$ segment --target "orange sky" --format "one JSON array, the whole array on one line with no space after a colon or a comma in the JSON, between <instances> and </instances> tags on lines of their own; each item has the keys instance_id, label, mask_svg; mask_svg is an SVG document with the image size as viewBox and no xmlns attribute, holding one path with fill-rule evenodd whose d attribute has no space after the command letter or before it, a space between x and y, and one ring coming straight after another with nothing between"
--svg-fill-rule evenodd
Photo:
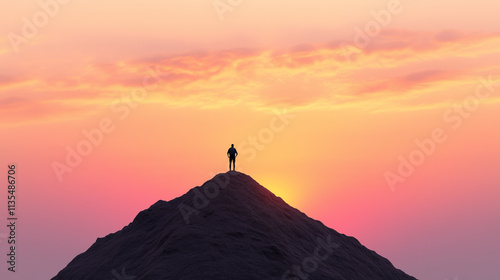
<instances>
[{"instance_id":1,"label":"orange sky","mask_svg":"<svg viewBox=\"0 0 500 280\"><path fill-rule=\"evenodd\" d=\"M498 274L492 264L498 257L499 212L500 106L500 34L499 1L352 1L244 1L225 10L216 10L212 4L226 1L173 2L141 1L49 1L0 4L2 16L0 47L0 158L4 164L15 162L20 165L22 212L25 225L23 253L26 265L19 277L31 278L39 265L47 277L55 275L72 257L86 249L94 240L127 225L137 213L159 199L170 200L227 168L225 152L232 142L240 152L236 166L294 206L340 232L357 237L363 244L390 259L396 266L421 279L479 279ZM432 152L421 159L419 142L431 140L436 129L442 132L441 143L434 142ZM400 174L401 160L421 160L408 177ZM39 263L37 258L50 249L52 262ZM81 159L68 163L68 154L79 150ZM480 253L482 264L462 266ZM399 177L399 182L387 183L388 172ZM60 246L60 240L76 240L74 246Z\"/></svg>"}]
</instances>

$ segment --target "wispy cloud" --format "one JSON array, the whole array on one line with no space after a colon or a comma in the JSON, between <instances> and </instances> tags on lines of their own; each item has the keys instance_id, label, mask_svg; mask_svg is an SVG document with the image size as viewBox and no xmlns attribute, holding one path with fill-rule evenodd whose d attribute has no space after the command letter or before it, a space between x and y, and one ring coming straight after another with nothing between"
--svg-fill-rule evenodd
<instances>
[{"instance_id":1,"label":"wispy cloud","mask_svg":"<svg viewBox=\"0 0 500 280\"><path fill-rule=\"evenodd\" d=\"M500 70L491 59L480 59L489 56L499 58L500 34L492 33L466 33L454 30L448 30L436 33L401 30L385 30L366 48L357 50L353 61L345 60L345 49L338 42L319 45L302 44L286 50L251 49L235 49L220 51L189 53L173 55L158 55L140 59L104 62L90 60L84 67L73 68L69 65L65 75L55 75L42 71L21 75L0 75L0 88L2 92L0 104L3 114L20 114L28 118L38 118L45 114L58 115L80 107L86 110L97 104L91 100L99 100L101 106L110 102L125 92L140 86L146 69L152 65L165 74L148 102L154 102L184 106L214 107L242 103L257 109L286 105L292 108L330 108L363 104L363 109L370 109L369 102L379 105L389 98L392 105L413 106L405 98L411 100L414 94L441 92L458 84L476 83L478 72L488 68L495 79L499 80ZM433 98L426 98L427 105L415 104L416 109L443 102L436 93ZM30 92L25 99L18 98L22 92ZM394 104L396 99L402 102Z\"/></svg>"}]
</instances>

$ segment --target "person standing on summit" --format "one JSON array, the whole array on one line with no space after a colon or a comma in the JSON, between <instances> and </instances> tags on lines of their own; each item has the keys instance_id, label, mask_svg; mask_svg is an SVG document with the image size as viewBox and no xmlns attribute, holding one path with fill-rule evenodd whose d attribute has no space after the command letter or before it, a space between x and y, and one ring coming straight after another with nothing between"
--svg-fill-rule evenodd
<instances>
[{"instance_id":1,"label":"person standing on summit","mask_svg":"<svg viewBox=\"0 0 500 280\"><path fill-rule=\"evenodd\" d=\"M231 172L231 161L233 164L233 170L235 170L235 161L236 157L238 154L237 150L234 148L234 144L231 144L231 146L228 151L227 154L227 155L229 159L229 169Z\"/></svg>"}]
</instances>

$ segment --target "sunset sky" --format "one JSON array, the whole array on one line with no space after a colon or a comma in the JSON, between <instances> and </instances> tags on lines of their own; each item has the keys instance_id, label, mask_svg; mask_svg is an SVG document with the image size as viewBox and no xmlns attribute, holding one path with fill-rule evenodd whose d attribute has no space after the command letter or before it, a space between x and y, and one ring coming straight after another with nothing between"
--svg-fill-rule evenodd
<instances>
[{"instance_id":1,"label":"sunset sky","mask_svg":"<svg viewBox=\"0 0 500 280\"><path fill-rule=\"evenodd\" d=\"M461 1L400 0L368 1L273 0L269 1L115 1L42 0L38 1L3 1L0 6L0 160L5 177L8 163L17 165L18 257L18 272L10 274L4 261L0 269L1 279L50 279L78 254L86 250L98 238L119 230L133 220L136 214L158 200L172 200L227 169L226 152L232 142L239 151L236 169L249 175L299 210L340 232L357 238L362 244L389 259L398 268L420 279L494 279L500 275L500 56L500 2L495 0ZM0 231L0 251L6 260L7 230L4 226ZM1 208L6 210L6 194L0 201ZM7 211L1 211L2 224L6 221Z\"/></svg>"}]
</instances>

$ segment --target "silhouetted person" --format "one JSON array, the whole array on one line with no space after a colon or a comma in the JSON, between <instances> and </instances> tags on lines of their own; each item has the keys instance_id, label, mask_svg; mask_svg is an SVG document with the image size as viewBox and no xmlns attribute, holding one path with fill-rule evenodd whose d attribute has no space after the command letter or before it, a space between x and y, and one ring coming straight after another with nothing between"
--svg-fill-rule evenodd
<instances>
[{"instance_id":1,"label":"silhouetted person","mask_svg":"<svg viewBox=\"0 0 500 280\"><path fill-rule=\"evenodd\" d=\"M233 164L233 170L235 170L235 161L236 157L238 154L237 150L234 148L234 144L231 144L231 148L228 149L227 155L229 159L229 169L231 172L231 161Z\"/></svg>"}]
</instances>

